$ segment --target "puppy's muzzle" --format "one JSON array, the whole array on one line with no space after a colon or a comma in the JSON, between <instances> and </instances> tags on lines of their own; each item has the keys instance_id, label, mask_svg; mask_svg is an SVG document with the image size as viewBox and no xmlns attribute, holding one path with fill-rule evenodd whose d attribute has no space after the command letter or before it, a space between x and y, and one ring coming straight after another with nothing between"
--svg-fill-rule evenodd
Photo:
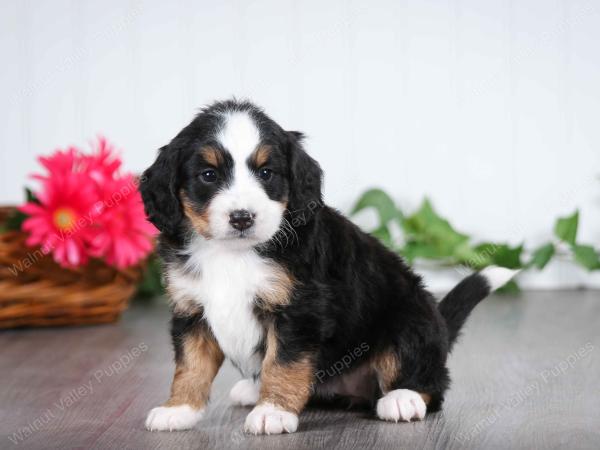
<instances>
[{"instance_id":1,"label":"puppy's muzzle","mask_svg":"<svg viewBox=\"0 0 600 450\"><path fill-rule=\"evenodd\" d=\"M236 210L230 213L229 220L230 225L236 230L243 231L253 226L255 214L250 213L248 210Z\"/></svg>"}]
</instances>

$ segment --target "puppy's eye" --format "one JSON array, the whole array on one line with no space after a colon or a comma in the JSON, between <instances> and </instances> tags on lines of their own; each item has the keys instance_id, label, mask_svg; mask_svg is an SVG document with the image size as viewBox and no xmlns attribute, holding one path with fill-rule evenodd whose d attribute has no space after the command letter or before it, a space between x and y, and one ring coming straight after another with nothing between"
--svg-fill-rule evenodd
<instances>
[{"instance_id":1,"label":"puppy's eye","mask_svg":"<svg viewBox=\"0 0 600 450\"><path fill-rule=\"evenodd\" d=\"M258 173L259 178L260 178L265 181L269 181L271 178L273 173L271 169L265 168L263 168L259 170Z\"/></svg>"},{"instance_id":2,"label":"puppy's eye","mask_svg":"<svg viewBox=\"0 0 600 450\"><path fill-rule=\"evenodd\" d=\"M211 183L215 182L217 179L217 174L215 170L211 169L206 169L208 170L204 170L201 174L201 177L204 182Z\"/></svg>"}]
</instances>

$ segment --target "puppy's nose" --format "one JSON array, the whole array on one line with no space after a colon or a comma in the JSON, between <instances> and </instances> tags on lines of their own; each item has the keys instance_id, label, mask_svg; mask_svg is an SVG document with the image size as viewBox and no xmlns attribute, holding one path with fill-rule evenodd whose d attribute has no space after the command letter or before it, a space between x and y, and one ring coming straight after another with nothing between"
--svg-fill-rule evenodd
<instances>
[{"instance_id":1,"label":"puppy's nose","mask_svg":"<svg viewBox=\"0 0 600 450\"><path fill-rule=\"evenodd\" d=\"M230 217L229 221L232 227L240 231L246 230L252 226L254 222L254 215L247 210L236 210L230 213Z\"/></svg>"}]
</instances>

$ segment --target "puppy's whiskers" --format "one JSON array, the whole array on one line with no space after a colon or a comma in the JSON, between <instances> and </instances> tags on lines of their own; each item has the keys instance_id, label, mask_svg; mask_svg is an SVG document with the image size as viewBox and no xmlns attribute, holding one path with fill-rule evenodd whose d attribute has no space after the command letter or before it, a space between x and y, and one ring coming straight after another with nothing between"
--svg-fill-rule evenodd
<instances>
[{"instance_id":1,"label":"puppy's whiskers","mask_svg":"<svg viewBox=\"0 0 600 450\"><path fill-rule=\"evenodd\" d=\"M295 240L297 240L297 235L295 231L287 219L282 218L282 222L280 228L276 234L281 234L285 239L285 248L287 248L290 244L293 245ZM284 248L282 246L282 251Z\"/></svg>"},{"instance_id":2,"label":"puppy's whiskers","mask_svg":"<svg viewBox=\"0 0 600 450\"><path fill-rule=\"evenodd\" d=\"M278 236L279 232L279 231L272 236L272 237L268 242L268 243L272 243L276 248L278 244L279 245L283 251L284 247L283 244L281 241Z\"/></svg>"},{"instance_id":3,"label":"puppy's whiskers","mask_svg":"<svg viewBox=\"0 0 600 450\"><path fill-rule=\"evenodd\" d=\"M278 247L283 250L295 244L300 242L297 232L288 220L284 218L282 218L281 226L275 234L267 241L260 246L261 248L266 249L271 246ZM283 240L285 237L285 243Z\"/></svg>"},{"instance_id":4,"label":"puppy's whiskers","mask_svg":"<svg viewBox=\"0 0 600 450\"><path fill-rule=\"evenodd\" d=\"M292 246L296 242L300 243L300 238L299 240L298 235L288 220L284 216L282 224L281 233L285 235L286 242L286 246L290 244L290 242Z\"/></svg>"},{"instance_id":5,"label":"puppy's whiskers","mask_svg":"<svg viewBox=\"0 0 600 450\"><path fill-rule=\"evenodd\" d=\"M289 221L285 218L283 218L284 229L286 229L290 232L292 239L292 245L293 245L295 240L298 244L300 243L298 235L296 231Z\"/></svg>"}]
</instances>

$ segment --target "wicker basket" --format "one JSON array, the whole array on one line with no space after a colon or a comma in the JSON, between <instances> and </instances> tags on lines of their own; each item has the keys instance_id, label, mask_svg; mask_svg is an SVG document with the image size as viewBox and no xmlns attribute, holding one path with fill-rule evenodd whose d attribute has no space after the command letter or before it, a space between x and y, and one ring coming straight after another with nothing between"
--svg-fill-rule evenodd
<instances>
[{"instance_id":1,"label":"wicker basket","mask_svg":"<svg viewBox=\"0 0 600 450\"><path fill-rule=\"evenodd\" d=\"M90 261L86 266L73 270L61 268L49 255L45 255L38 249L28 247L25 243L26 235L19 231L0 232L0 328L8 328L28 326L86 325L112 322L117 320L135 291L142 272L141 267L134 267L123 271L119 271L97 260ZM14 208L4 207L0 209L0 223L3 223Z\"/></svg>"}]
</instances>

